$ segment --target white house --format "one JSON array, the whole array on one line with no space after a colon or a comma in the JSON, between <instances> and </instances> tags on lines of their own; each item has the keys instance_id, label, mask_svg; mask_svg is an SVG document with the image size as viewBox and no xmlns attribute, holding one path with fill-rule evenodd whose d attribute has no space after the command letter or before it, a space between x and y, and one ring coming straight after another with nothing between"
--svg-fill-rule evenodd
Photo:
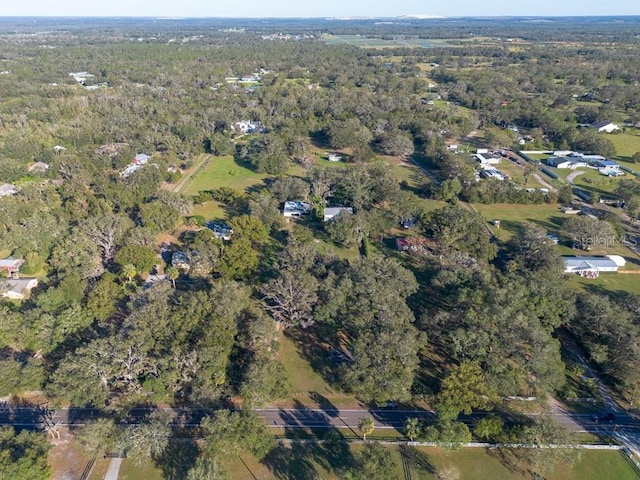
<instances>
[{"instance_id":1,"label":"white house","mask_svg":"<svg viewBox=\"0 0 640 480\"><path fill-rule=\"evenodd\" d=\"M600 121L602 122L596 122L591 124L590 126L595 129L599 132L607 133L611 133L615 131L620 130L619 126L613 123L605 121Z\"/></svg>"},{"instance_id":2,"label":"white house","mask_svg":"<svg viewBox=\"0 0 640 480\"><path fill-rule=\"evenodd\" d=\"M553 157L548 159L544 162L548 165L557 169L575 169L581 167L586 167L587 163L584 159L580 158L568 157Z\"/></svg>"},{"instance_id":3,"label":"white house","mask_svg":"<svg viewBox=\"0 0 640 480\"><path fill-rule=\"evenodd\" d=\"M124 170L120 172L120 177L125 178L127 177L142 167L142 165L138 164L129 164Z\"/></svg>"},{"instance_id":4,"label":"white house","mask_svg":"<svg viewBox=\"0 0 640 480\"><path fill-rule=\"evenodd\" d=\"M28 295L30 291L38 285L38 280L35 278L24 278L20 279L13 278L7 279L6 286L2 294L3 297L13 300L23 300Z\"/></svg>"},{"instance_id":5,"label":"white house","mask_svg":"<svg viewBox=\"0 0 640 480\"><path fill-rule=\"evenodd\" d=\"M341 155L337 153L329 153L328 156L328 160L331 162L337 162L342 161L343 158L342 155Z\"/></svg>"},{"instance_id":6,"label":"white house","mask_svg":"<svg viewBox=\"0 0 640 480\"><path fill-rule=\"evenodd\" d=\"M328 207L324 209L323 220L325 222L329 221L340 215L344 212L348 214L353 214L353 209L350 207Z\"/></svg>"},{"instance_id":7,"label":"white house","mask_svg":"<svg viewBox=\"0 0 640 480\"><path fill-rule=\"evenodd\" d=\"M299 217L309 213L311 209L311 205L309 203L300 201L286 201L283 206L283 210L282 212L284 217Z\"/></svg>"},{"instance_id":8,"label":"white house","mask_svg":"<svg viewBox=\"0 0 640 480\"><path fill-rule=\"evenodd\" d=\"M475 159L479 162L482 167L489 166L498 165L501 161L501 157L488 153L477 153L473 155Z\"/></svg>"},{"instance_id":9,"label":"white house","mask_svg":"<svg viewBox=\"0 0 640 480\"><path fill-rule=\"evenodd\" d=\"M0 271L6 271L9 275L13 275L17 273L22 265L25 263L25 259L10 257L6 257L8 258L0 259Z\"/></svg>"},{"instance_id":10,"label":"white house","mask_svg":"<svg viewBox=\"0 0 640 480\"><path fill-rule=\"evenodd\" d=\"M239 121L234 124L233 127L234 130L238 130L245 134L252 133L262 130L261 123L257 121Z\"/></svg>"},{"instance_id":11,"label":"white house","mask_svg":"<svg viewBox=\"0 0 640 480\"><path fill-rule=\"evenodd\" d=\"M138 153L134 158L132 164L144 165L145 164L150 160L151 156L148 155L143 153Z\"/></svg>"},{"instance_id":12,"label":"white house","mask_svg":"<svg viewBox=\"0 0 640 480\"><path fill-rule=\"evenodd\" d=\"M563 257L565 265L564 273L575 273L582 276L589 277L594 277L603 272L618 272L618 268L626 266L626 261L623 257L616 255L609 255L600 257L594 256L567 256Z\"/></svg>"}]
</instances>

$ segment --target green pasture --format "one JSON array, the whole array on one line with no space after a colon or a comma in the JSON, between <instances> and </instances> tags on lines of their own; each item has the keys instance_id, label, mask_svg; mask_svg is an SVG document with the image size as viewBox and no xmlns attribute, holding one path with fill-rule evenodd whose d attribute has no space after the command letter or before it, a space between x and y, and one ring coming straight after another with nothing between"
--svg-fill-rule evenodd
<instances>
[{"instance_id":1,"label":"green pasture","mask_svg":"<svg viewBox=\"0 0 640 480\"><path fill-rule=\"evenodd\" d=\"M616 150L616 160L624 161L628 161L633 154L640 151L640 130L636 129L628 129L623 133L606 134L606 138L610 140L614 145ZM633 164L628 165L633 169ZM638 169L640 169L640 165L638 165Z\"/></svg>"},{"instance_id":2,"label":"green pasture","mask_svg":"<svg viewBox=\"0 0 640 480\"><path fill-rule=\"evenodd\" d=\"M458 450L447 450L435 447L405 447L389 446L395 466L394 479L409 478L420 480L434 480L438 478L453 478L483 480L527 480L533 478L530 472L515 450L492 450L480 448L462 448ZM353 464L355 458L364 446L338 441L326 443L306 443L280 444L261 461L247 453L224 458L223 465L233 480L278 479L301 480L315 478L338 480ZM639 476L619 451L583 450L573 465L561 463L543 477L548 480L599 480L604 479L637 480ZM119 480L166 480L184 477L193 459L192 455L160 468L150 460L140 460L124 459L120 471ZM442 477L445 472L453 473L453 477ZM341 433L336 432L335 439L344 438ZM402 455L407 462L403 466ZM176 451L181 446L172 446ZM92 474L91 479L99 478Z\"/></svg>"},{"instance_id":3,"label":"green pasture","mask_svg":"<svg viewBox=\"0 0 640 480\"><path fill-rule=\"evenodd\" d=\"M605 196L611 196L616 189L619 183L623 179L632 179L635 177L630 174L618 177L610 177L603 175L596 169L585 169L584 172L574 178L574 184L579 187L591 192L595 192Z\"/></svg>"},{"instance_id":4,"label":"green pasture","mask_svg":"<svg viewBox=\"0 0 640 480\"><path fill-rule=\"evenodd\" d=\"M482 480L527 480L532 478L527 466L509 450L490 450L479 448L463 448L454 451L431 447L405 447L402 453L399 446L389 446L395 465L394 479L409 478L420 480L434 480L438 478L452 478ZM282 445L276 448L261 462L245 454L226 463L233 479L303 479L318 478L333 480L343 478L342 472L349 468L362 446L343 443L327 444L302 444ZM637 474L618 451L601 451L589 450L583 451L579 460L573 465L561 464L544 476L548 480L599 480L607 478L619 480L638 480ZM407 461L403 467L402 454ZM446 477L444 472L450 472L452 476ZM405 466L410 472L404 471Z\"/></svg>"},{"instance_id":5,"label":"green pasture","mask_svg":"<svg viewBox=\"0 0 640 480\"><path fill-rule=\"evenodd\" d=\"M508 240L511 236L519 231L525 223L529 222L537 225L545 229L550 232L556 233L560 230L562 223L566 217L560 210L557 204L522 205L518 204L474 204L473 207L487 220L487 224L495 236L504 241ZM500 228L496 227L493 223L494 220L500 220Z\"/></svg>"},{"instance_id":6,"label":"green pasture","mask_svg":"<svg viewBox=\"0 0 640 480\"><path fill-rule=\"evenodd\" d=\"M243 192L245 192L254 187L262 184L264 179L269 175L257 173L243 165L236 162L232 156L222 156L220 157L212 157L206 165L198 172L189 181L181 192L187 195L193 195L203 190L209 190L222 187L226 187Z\"/></svg>"}]
</instances>

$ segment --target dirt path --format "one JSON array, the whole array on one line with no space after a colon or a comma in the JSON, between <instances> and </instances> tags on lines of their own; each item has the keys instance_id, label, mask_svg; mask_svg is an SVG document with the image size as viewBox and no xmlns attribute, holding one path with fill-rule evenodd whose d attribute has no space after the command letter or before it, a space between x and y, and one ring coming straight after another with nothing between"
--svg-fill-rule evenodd
<instances>
[{"instance_id":1,"label":"dirt path","mask_svg":"<svg viewBox=\"0 0 640 480\"><path fill-rule=\"evenodd\" d=\"M583 170L576 170L568 175L567 177L567 181L570 185L574 185L574 179L578 176L584 173L587 173Z\"/></svg>"},{"instance_id":2,"label":"dirt path","mask_svg":"<svg viewBox=\"0 0 640 480\"><path fill-rule=\"evenodd\" d=\"M546 188L547 188L551 191L556 191L557 189L553 186L544 180L538 173L535 172L532 174L535 179Z\"/></svg>"},{"instance_id":3,"label":"dirt path","mask_svg":"<svg viewBox=\"0 0 640 480\"><path fill-rule=\"evenodd\" d=\"M174 193L179 193L182 188L191 180L194 175L198 173L203 166L211 157L207 154L202 154L198 159L195 166L189 171L173 189Z\"/></svg>"}]
</instances>

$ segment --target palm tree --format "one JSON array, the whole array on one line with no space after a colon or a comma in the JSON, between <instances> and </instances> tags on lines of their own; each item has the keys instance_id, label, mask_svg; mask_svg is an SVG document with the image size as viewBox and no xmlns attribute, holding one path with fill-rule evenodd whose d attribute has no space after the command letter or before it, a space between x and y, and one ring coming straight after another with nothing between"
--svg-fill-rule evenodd
<instances>
[{"instance_id":1,"label":"palm tree","mask_svg":"<svg viewBox=\"0 0 640 480\"><path fill-rule=\"evenodd\" d=\"M407 419L405 423L404 430L405 434L410 441L414 441L420 433L420 426L418 418L412 417Z\"/></svg>"},{"instance_id":2,"label":"palm tree","mask_svg":"<svg viewBox=\"0 0 640 480\"><path fill-rule=\"evenodd\" d=\"M124 264L122 268L122 274L127 278L129 282L132 282L133 276L134 278L137 272L135 266L132 264Z\"/></svg>"},{"instance_id":3,"label":"palm tree","mask_svg":"<svg viewBox=\"0 0 640 480\"><path fill-rule=\"evenodd\" d=\"M374 432L375 426L374 421L372 417L362 417L359 422L358 427L363 435L363 440L366 441L366 436L371 434Z\"/></svg>"},{"instance_id":4,"label":"palm tree","mask_svg":"<svg viewBox=\"0 0 640 480\"><path fill-rule=\"evenodd\" d=\"M179 269L173 266L169 266L165 269L165 273L168 279L169 278L172 282L174 290L176 288L175 281L178 277L179 277L180 273Z\"/></svg>"}]
</instances>

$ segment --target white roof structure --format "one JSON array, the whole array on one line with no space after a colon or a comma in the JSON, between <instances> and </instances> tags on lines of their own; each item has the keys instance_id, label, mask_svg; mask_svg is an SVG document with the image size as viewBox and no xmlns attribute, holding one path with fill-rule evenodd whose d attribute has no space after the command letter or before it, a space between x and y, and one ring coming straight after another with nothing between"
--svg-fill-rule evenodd
<instances>
[{"instance_id":1,"label":"white roof structure","mask_svg":"<svg viewBox=\"0 0 640 480\"><path fill-rule=\"evenodd\" d=\"M617 272L619 267L623 266L627 263L622 257L615 255L598 257L594 256L573 256L563 257L565 265L565 273L580 273L589 271L596 272Z\"/></svg>"},{"instance_id":2,"label":"white roof structure","mask_svg":"<svg viewBox=\"0 0 640 480\"><path fill-rule=\"evenodd\" d=\"M476 160L482 165L496 165L501 162L501 158L495 155L488 153L477 153L473 155Z\"/></svg>"},{"instance_id":3,"label":"white roof structure","mask_svg":"<svg viewBox=\"0 0 640 480\"><path fill-rule=\"evenodd\" d=\"M16 188L14 185L10 184L3 184L1 185L0 186L0 197L2 196L13 195L17 193Z\"/></svg>"},{"instance_id":4,"label":"white roof structure","mask_svg":"<svg viewBox=\"0 0 640 480\"><path fill-rule=\"evenodd\" d=\"M325 222L331 220L343 212L345 212L349 214L353 214L353 208L349 207L328 207L324 209L323 220Z\"/></svg>"},{"instance_id":5,"label":"white roof structure","mask_svg":"<svg viewBox=\"0 0 640 480\"><path fill-rule=\"evenodd\" d=\"M143 153L139 153L135 156L133 164L134 163L143 165L147 163L151 157L151 156L148 155Z\"/></svg>"},{"instance_id":6,"label":"white roof structure","mask_svg":"<svg viewBox=\"0 0 640 480\"><path fill-rule=\"evenodd\" d=\"M607 255L607 258L611 259L613 261L620 267L625 267L626 263L626 261L623 256L617 255Z\"/></svg>"}]
</instances>

